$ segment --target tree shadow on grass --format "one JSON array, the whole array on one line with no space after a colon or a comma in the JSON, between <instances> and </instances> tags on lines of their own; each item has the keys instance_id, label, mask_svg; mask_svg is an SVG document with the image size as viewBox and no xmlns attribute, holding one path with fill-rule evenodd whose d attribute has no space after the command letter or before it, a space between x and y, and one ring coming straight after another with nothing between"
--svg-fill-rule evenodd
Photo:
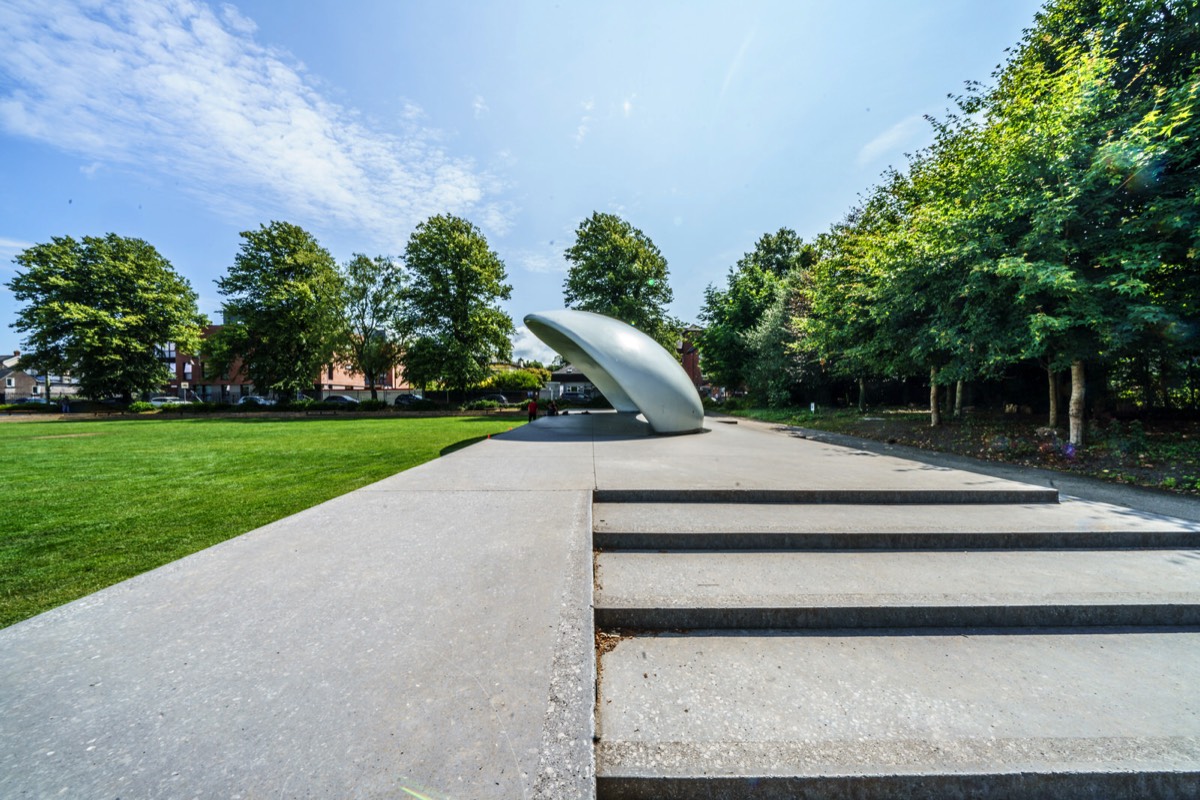
<instances>
[{"instance_id":1,"label":"tree shadow on grass","mask_svg":"<svg viewBox=\"0 0 1200 800\"><path fill-rule=\"evenodd\" d=\"M439 452L439 456L444 456L490 438L488 435L482 435L459 441L443 448Z\"/></svg>"}]
</instances>

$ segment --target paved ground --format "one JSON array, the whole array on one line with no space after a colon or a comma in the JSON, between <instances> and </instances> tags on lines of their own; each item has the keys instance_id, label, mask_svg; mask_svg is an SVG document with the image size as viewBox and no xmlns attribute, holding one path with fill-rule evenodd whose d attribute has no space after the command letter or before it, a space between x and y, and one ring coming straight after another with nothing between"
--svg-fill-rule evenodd
<instances>
[{"instance_id":1,"label":"paved ground","mask_svg":"<svg viewBox=\"0 0 1200 800\"><path fill-rule=\"evenodd\" d=\"M0 797L385 797L422 795L433 798L588 797L594 792L591 492L645 489L760 491L941 491L978 494L1025 490L1011 481L782 435L761 426L715 424L703 435L651 439L639 423L607 413L545 419L374 484L0 632Z\"/></svg>"}]
</instances>

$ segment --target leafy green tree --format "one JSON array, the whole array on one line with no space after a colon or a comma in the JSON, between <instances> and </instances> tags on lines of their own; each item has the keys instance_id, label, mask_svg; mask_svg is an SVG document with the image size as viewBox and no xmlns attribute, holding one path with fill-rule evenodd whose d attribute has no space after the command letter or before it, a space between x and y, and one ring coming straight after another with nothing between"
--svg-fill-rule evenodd
<instances>
[{"instance_id":1,"label":"leafy green tree","mask_svg":"<svg viewBox=\"0 0 1200 800\"><path fill-rule=\"evenodd\" d=\"M490 363L510 358L513 321L497 304L511 297L505 266L478 228L465 219L449 215L437 215L419 224L407 242L404 258L411 280L404 292L398 326L408 342L404 360L406 376L412 384L426 386L435 383L462 392L488 378Z\"/></svg>"},{"instance_id":2,"label":"leafy green tree","mask_svg":"<svg viewBox=\"0 0 1200 800\"><path fill-rule=\"evenodd\" d=\"M274 391L288 397L313 385L323 368L332 363L344 328L342 279L332 256L307 231L290 223L275 221L256 230L241 232L242 246L226 276L217 281L219 292L226 298L223 307L225 325L209 342L211 362L226 375L236 362L260 392Z\"/></svg>"},{"instance_id":3,"label":"leafy green tree","mask_svg":"<svg viewBox=\"0 0 1200 800\"><path fill-rule=\"evenodd\" d=\"M773 301L764 312L759 322L743 335L746 354L744 372L749 395L754 402L774 407L786 407L796 401L796 393L806 386L813 388L822 370L805 338L801 320L807 315L806 294L800 289L808 276L803 269L794 269L781 283Z\"/></svg>"},{"instance_id":4,"label":"leafy green tree","mask_svg":"<svg viewBox=\"0 0 1200 800\"><path fill-rule=\"evenodd\" d=\"M351 371L362 375L371 392L372 399L377 399L377 387L382 377L399 363L403 355L403 342L396 327L401 308L405 278L402 265L391 258L380 256L372 259L362 254L354 254L342 269L345 319L342 340L338 347L337 359Z\"/></svg>"},{"instance_id":5,"label":"leafy green tree","mask_svg":"<svg viewBox=\"0 0 1200 800\"><path fill-rule=\"evenodd\" d=\"M681 324L668 315L667 306L674 297L668 282L668 263L653 242L644 233L616 215L596 211L577 228L575 243L563 254L571 265L564 283L565 304L570 308L598 313L629 323L653 338L674 354Z\"/></svg>"},{"instance_id":6,"label":"leafy green tree","mask_svg":"<svg viewBox=\"0 0 1200 800\"><path fill-rule=\"evenodd\" d=\"M725 289L719 290L711 285L707 287L700 316L705 327L698 340L706 374L716 385L739 388L746 383L745 371L751 350L746 337L762 323L766 311L774 305L784 278L792 272L809 268L815 259L814 250L790 229L781 228L777 233L762 235L753 251L744 255L728 273Z\"/></svg>"},{"instance_id":7,"label":"leafy green tree","mask_svg":"<svg viewBox=\"0 0 1200 800\"><path fill-rule=\"evenodd\" d=\"M49 373L72 374L79 379L82 393L93 398L119 394L127 403L133 396L159 388L171 375L156 351L159 346L172 341L183 352L197 352L204 319L196 308L197 297L190 285L154 247L144 241L110 233L103 237L84 237L81 242L69 237L55 237L48 243L34 245L15 256L20 272L6 284L18 301L26 302L14 327L26 334L22 363Z\"/></svg>"}]
</instances>

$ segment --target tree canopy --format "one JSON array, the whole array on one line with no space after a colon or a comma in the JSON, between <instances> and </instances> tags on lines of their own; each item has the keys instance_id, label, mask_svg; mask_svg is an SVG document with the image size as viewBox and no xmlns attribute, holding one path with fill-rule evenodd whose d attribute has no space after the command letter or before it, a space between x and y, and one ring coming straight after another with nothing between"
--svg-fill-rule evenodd
<instances>
[{"instance_id":1,"label":"tree canopy","mask_svg":"<svg viewBox=\"0 0 1200 800\"><path fill-rule=\"evenodd\" d=\"M70 374L79 379L81 392L92 399L114 394L126 399L158 388L170 378L168 367L159 356L158 347L172 341L183 352L196 352L205 320L196 309L197 296L189 284L154 247L144 241L110 233L103 237L54 237L50 242L31 246L17 255L18 274L6 284L18 301L26 302L14 327L26 334L22 365L47 373Z\"/></svg>"},{"instance_id":2,"label":"tree canopy","mask_svg":"<svg viewBox=\"0 0 1200 800\"><path fill-rule=\"evenodd\" d=\"M745 369L750 365L752 346L748 337L763 321L769 310L776 306L786 275L807 269L813 262L813 250L789 228L782 228L774 234L764 234L757 242L754 250L744 255L729 271L725 289L718 289L710 284L706 289L700 316L705 325L698 342L708 377L716 384L736 388L746 383Z\"/></svg>"},{"instance_id":3,"label":"tree canopy","mask_svg":"<svg viewBox=\"0 0 1200 800\"><path fill-rule=\"evenodd\" d=\"M628 323L650 336L674 354L680 324L669 316L667 306L674 298L668 282L668 263L653 242L640 230L616 215L595 212L578 226L574 244L565 250L564 257L571 265L564 283L564 303L570 308L603 314Z\"/></svg>"},{"instance_id":4,"label":"tree canopy","mask_svg":"<svg viewBox=\"0 0 1200 800\"><path fill-rule=\"evenodd\" d=\"M373 259L361 254L354 254L341 270L344 290L344 326L337 352L338 360L351 371L363 375L373 399L377 399L377 386L384 375L399 364L403 354L403 341L398 329L405 279L402 264L386 256L378 256Z\"/></svg>"},{"instance_id":5,"label":"tree canopy","mask_svg":"<svg viewBox=\"0 0 1200 800\"><path fill-rule=\"evenodd\" d=\"M404 371L411 384L425 386L437 383L460 392L487 379L491 362L510 358L513 321L497 304L511 296L505 266L478 228L465 219L450 215L436 215L419 224L407 242L404 259L411 281L403 293L404 300L398 323L407 343Z\"/></svg>"},{"instance_id":6,"label":"tree canopy","mask_svg":"<svg viewBox=\"0 0 1200 800\"><path fill-rule=\"evenodd\" d=\"M223 307L225 325L208 343L213 364L226 374L240 360L241 368L260 392L274 391L287 396L313 386L323 368L333 362L343 329L343 282L332 256L304 228L285 222L274 221L256 230L241 232L243 242L228 273L216 283L225 300Z\"/></svg>"},{"instance_id":7,"label":"tree canopy","mask_svg":"<svg viewBox=\"0 0 1200 800\"><path fill-rule=\"evenodd\" d=\"M1016 364L1033 363L1048 371L1052 398L1057 372L1070 367L1074 382L1071 440L1081 442L1084 364L1098 366L1108 374L1160 374L1140 388L1142 403L1171 403L1170 374L1188 374L1195 394L1200 290L1200 5L1192 0L1058 0L1045 6L989 86L971 83L944 120L932 119L934 144L910 157L906 169L890 171L843 220L817 239L817 255L797 318L785 322L833 373L848 377L929 375L934 385L997 377ZM705 309L716 322L726 294L712 291Z\"/></svg>"}]
</instances>

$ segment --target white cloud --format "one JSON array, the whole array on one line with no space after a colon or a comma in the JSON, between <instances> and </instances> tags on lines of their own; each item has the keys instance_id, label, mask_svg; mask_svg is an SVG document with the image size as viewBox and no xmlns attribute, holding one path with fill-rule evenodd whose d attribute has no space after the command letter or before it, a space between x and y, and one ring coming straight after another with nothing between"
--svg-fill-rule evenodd
<instances>
[{"instance_id":1,"label":"white cloud","mask_svg":"<svg viewBox=\"0 0 1200 800\"><path fill-rule=\"evenodd\" d=\"M581 103L581 107L584 112L577 127L575 137L576 147L581 146L588 133L591 120L591 113L594 107L594 100L590 99Z\"/></svg>"},{"instance_id":2,"label":"white cloud","mask_svg":"<svg viewBox=\"0 0 1200 800\"><path fill-rule=\"evenodd\" d=\"M35 243L0 237L0 274L6 274L15 273L16 266L13 262L14 257L20 252L32 246Z\"/></svg>"},{"instance_id":3,"label":"white cloud","mask_svg":"<svg viewBox=\"0 0 1200 800\"><path fill-rule=\"evenodd\" d=\"M104 166L99 162L94 162L90 164L79 167L81 173L90 178L95 176L95 174Z\"/></svg>"},{"instance_id":4,"label":"white cloud","mask_svg":"<svg viewBox=\"0 0 1200 800\"><path fill-rule=\"evenodd\" d=\"M930 130L923 116L918 114L908 117L877 136L860 149L857 159L858 167L868 166L885 156L893 156L906 147L916 149L922 136Z\"/></svg>"},{"instance_id":5,"label":"white cloud","mask_svg":"<svg viewBox=\"0 0 1200 800\"><path fill-rule=\"evenodd\" d=\"M568 269L568 265L563 257L561 248L548 247L542 250L533 250L527 249L514 252L512 260L525 271L538 274L557 273L565 273Z\"/></svg>"},{"instance_id":6,"label":"white cloud","mask_svg":"<svg viewBox=\"0 0 1200 800\"><path fill-rule=\"evenodd\" d=\"M516 213L516 208L510 203L489 203L477 211L475 215L481 228L486 232L498 237L504 237L513 228L513 218Z\"/></svg>"},{"instance_id":7,"label":"white cloud","mask_svg":"<svg viewBox=\"0 0 1200 800\"><path fill-rule=\"evenodd\" d=\"M489 112L489 108L481 95L476 95L473 104L474 115L476 119L482 118L484 116Z\"/></svg>"},{"instance_id":8,"label":"white cloud","mask_svg":"<svg viewBox=\"0 0 1200 800\"><path fill-rule=\"evenodd\" d=\"M739 71L744 58L749 48L753 41L756 31L755 29L751 29L744 39L726 72L719 95L723 97Z\"/></svg>"},{"instance_id":9,"label":"white cloud","mask_svg":"<svg viewBox=\"0 0 1200 800\"><path fill-rule=\"evenodd\" d=\"M636 94L624 100L622 106L623 115L627 118L631 116L633 109L633 105L632 101L636 96Z\"/></svg>"},{"instance_id":10,"label":"white cloud","mask_svg":"<svg viewBox=\"0 0 1200 800\"><path fill-rule=\"evenodd\" d=\"M538 338L522 324L516 328L512 338L514 359L535 360L547 364L554 360L556 352Z\"/></svg>"},{"instance_id":11,"label":"white cloud","mask_svg":"<svg viewBox=\"0 0 1200 800\"><path fill-rule=\"evenodd\" d=\"M0 255L13 255L32 246L35 243L0 237Z\"/></svg>"},{"instance_id":12,"label":"white cloud","mask_svg":"<svg viewBox=\"0 0 1200 800\"><path fill-rule=\"evenodd\" d=\"M447 154L437 143L435 132L420 126L425 114L418 106L406 103L399 130L383 130L321 94L318 84L292 56L254 40L255 24L226 4L217 13L198 0L85 0L80 5L62 0L6 0L0 7L0 74L6 75L0 94L0 129L46 143L88 159L171 175L216 210L232 215L287 213L298 222L319 221L374 235L386 247L416 222L440 212L467 214L485 204L489 180L470 161Z\"/></svg>"}]
</instances>

